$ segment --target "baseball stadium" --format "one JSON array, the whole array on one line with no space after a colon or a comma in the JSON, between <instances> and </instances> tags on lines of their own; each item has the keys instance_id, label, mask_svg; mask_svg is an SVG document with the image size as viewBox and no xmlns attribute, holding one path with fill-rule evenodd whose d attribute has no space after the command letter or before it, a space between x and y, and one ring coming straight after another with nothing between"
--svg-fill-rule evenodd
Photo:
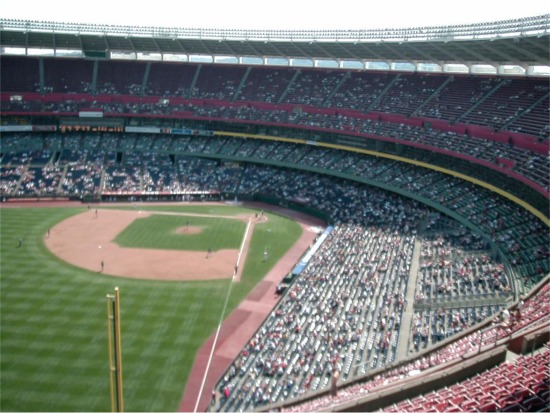
<instances>
[{"instance_id":1,"label":"baseball stadium","mask_svg":"<svg viewBox=\"0 0 550 413\"><path fill-rule=\"evenodd\" d=\"M0 121L0 310L0 407L1 411L147 411L218 412L239 411L520 412L550 410L550 116L550 14L463 25L353 30L279 30L193 29L0 19L1 116Z\"/></svg>"}]
</instances>

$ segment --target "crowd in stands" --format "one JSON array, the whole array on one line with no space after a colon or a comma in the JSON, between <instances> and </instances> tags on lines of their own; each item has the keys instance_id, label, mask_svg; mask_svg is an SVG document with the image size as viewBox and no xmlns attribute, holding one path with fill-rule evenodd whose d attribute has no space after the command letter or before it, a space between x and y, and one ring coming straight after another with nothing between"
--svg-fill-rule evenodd
<instances>
[{"instance_id":1,"label":"crowd in stands","mask_svg":"<svg viewBox=\"0 0 550 413\"><path fill-rule=\"evenodd\" d=\"M395 360L404 305L404 299L414 241L413 227L407 232L399 232L400 224L415 224L403 215L394 217L384 204L388 201L382 197L370 203L366 209L381 208L380 216L373 217L372 228L365 228L369 220L364 218L355 223L337 225L305 270L291 287L275 310L250 341L219 384L220 404L216 409L233 411L248 410L256 406L275 402L327 387L334 369L338 369L346 379L372 368L390 363ZM387 220L386 225L375 225L381 220ZM358 214L362 215L364 211L359 209Z\"/></svg>"},{"instance_id":2,"label":"crowd in stands","mask_svg":"<svg viewBox=\"0 0 550 413\"><path fill-rule=\"evenodd\" d=\"M386 407L385 411L546 411L550 406L548 395L550 376L547 368L550 351L546 345L542 352L534 356L521 356L514 362L505 362L473 378ZM528 326L532 329L547 329L550 319L550 284L546 283L540 291L524 302L520 301L512 307L520 315L519 320L510 318L508 308L498 313L488 325L430 353L395 367L389 368L361 383L346 385L344 382L336 395L328 394L290 406L285 406L285 411L305 412L329 410L340 404L356 400L385 389L393 388L409 378L431 370L436 367L473 356L486 348L491 348L500 343L504 343L514 334L520 332ZM481 393L485 385L493 387L487 389Z\"/></svg>"},{"instance_id":3,"label":"crowd in stands","mask_svg":"<svg viewBox=\"0 0 550 413\"><path fill-rule=\"evenodd\" d=\"M255 67L197 64L175 64L155 62L100 61L92 62L75 59L43 58L43 69L40 68L38 59L30 58L3 56L2 84L4 92L74 93L167 97L235 102L256 102L354 110L360 112L381 112L448 120L452 123L461 122L520 132L543 138L548 137L548 82L543 78L525 78L436 74L425 74L349 71L314 68ZM93 73L97 69L97 78L94 84Z\"/></svg>"},{"instance_id":4,"label":"crowd in stands","mask_svg":"<svg viewBox=\"0 0 550 413\"><path fill-rule=\"evenodd\" d=\"M496 165L500 165L500 159L505 159L513 162L512 170L534 182L546 191L550 191L550 157L503 142L474 138L465 134L396 123L354 118L336 114L315 114L304 112L293 113L285 110L269 109L260 109L253 107L231 107L207 106L190 103L176 106L165 106L152 103L110 103L93 105L110 114L124 114L131 113L137 116L142 114L170 115L175 112L183 112L190 116L198 118L209 118L215 120L240 120L292 126L296 125L336 131L349 131L371 137L387 137L400 141L432 146L449 152L467 156ZM80 105L73 101L70 108L66 107L67 103L53 104L39 107L40 111L77 113L82 107L87 108L91 105L87 102Z\"/></svg>"},{"instance_id":5,"label":"crowd in stands","mask_svg":"<svg viewBox=\"0 0 550 413\"><path fill-rule=\"evenodd\" d=\"M351 72L315 69L221 67L217 65L171 65L151 62L149 74L145 76L147 64L142 62L98 62L98 79L92 83L93 63L52 59L44 59L45 80L39 89L42 94L38 101L2 101L2 112L26 111L74 114L83 109L98 108L109 114L175 116L265 123L315 128L379 137L387 137L401 141L432 146L485 161L495 165L503 158L512 162L512 170L529 179L548 192L550 188L550 160L547 153L538 153L511 143L474 138L468 134L381 120L361 115L368 113L389 113L412 117L416 116L524 133L542 139L549 138L550 128L548 121L550 88L545 79L484 77L435 74L398 74L371 72ZM6 57L2 78L3 90L16 92L35 91L40 84L39 67L36 60ZM48 101L47 96L51 92L82 93L87 95L59 101ZM167 101L138 99L93 99L95 95L112 96L167 97ZM74 70L60 80L51 75L63 65ZM17 64L17 70L10 69Z\"/></svg>"},{"instance_id":6,"label":"crowd in stands","mask_svg":"<svg viewBox=\"0 0 550 413\"><path fill-rule=\"evenodd\" d=\"M400 338L401 331L408 331L409 325L403 322L411 271L416 271L415 243L421 244L424 237L422 226L431 216L419 205L390 197L376 191L368 191L364 197L357 193L342 201L350 205L352 212L336 225L311 262L292 285L277 307L244 349L219 384L217 391L220 396L214 410L232 411L245 410L291 398L329 387L333 371L338 370L342 381L351 380L381 366L388 365L396 361L399 343L407 338ZM459 228L463 234L463 244L454 246L462 256L471 258L488 251L471 236L468 242L465 228ZM498 264L488 257L486 263L492 267ZM480 298L474 293L462 297ZM483 319L471 321L470 326Z\"/></svg>"}]
</instances>

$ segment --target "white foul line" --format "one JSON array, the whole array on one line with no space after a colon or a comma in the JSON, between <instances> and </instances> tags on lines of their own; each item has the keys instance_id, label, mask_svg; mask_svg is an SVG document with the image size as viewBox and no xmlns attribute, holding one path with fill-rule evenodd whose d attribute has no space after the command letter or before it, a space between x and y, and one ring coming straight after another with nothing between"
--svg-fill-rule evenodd
<instances>
[{"instance_id":1,"label":"white foul line","mask_svg":"<svg viewBox=\"0 0 550 413\"><path fill-rule=\"evenodd\" d=\"M245 233L241 245L240 249L238 254L237 261L234 271L231 284L230 284L220 319L214 339L209 357L199 392L194 409L195 413L197 412L198 406L200 401L210 366L213 356L216 345L222 325L228 303L232 288L240 261L241 257L251 224L251 220L249 219Z\"/></svg>"},{"instance_id":2,"label":"white foul line","mask_svg":"<svg viewBox=\"0 0 550 413\"><path fill-rule=\"evenodd\" d=\"M242 240L238 255L235 269L233 277L235 277L239 267L241 257L243 252L250 228L251 224L251 220L249 217L246 230Z\"/></svg>"}]
</instances>

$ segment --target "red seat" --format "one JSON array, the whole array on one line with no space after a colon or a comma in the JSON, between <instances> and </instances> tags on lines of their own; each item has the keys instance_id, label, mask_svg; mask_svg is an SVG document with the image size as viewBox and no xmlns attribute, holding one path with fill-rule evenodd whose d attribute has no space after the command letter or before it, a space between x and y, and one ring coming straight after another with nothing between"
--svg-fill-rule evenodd
<instances>
[{"instance_id":1,"label":"red seat","mask_svg":"<svg viewBox=\"0 0 550 413\"><path fill-rule=\"evenodd\" d=\"M413 406L412 405L411 402L407 399L400 402L396 405L396 407L398 411L403 411L408 409Z\"/></svg>"},{"instance_id":2,"label":"red seat","mask_svg":"<svg viewBox=\"0 0 550 413\"><path fill-rule=\"evenodd\" d=\"M479 404L477 400L466 400L468 401L464 401L459 407L464 411L469 411L476 410Z\"/></svg>"},{"instance_id":3,"label":"red seat","mask_svg":"<svg viewBox=\"0 0 550 413\"><path fill-rule=\"evenodd\" d=\"M498 402L501 408L505 407L511 404L518 404L522 402L522 401L525 397L529 397L530 393L530 390L525 388L520 388L522 389L517 390L511 394L503 398L498 400Z\"/></svg>"},{"instance_id":4,"label":"red seat","mask_svg":"<svg viewBox=\"0 0 550 413\"><path fill-rule=\"evenodd\" d=\"M519 404L512 404L500 409L501 412L506 412L513 413L522 412L526 411L521 403Z\"/></svg>"},{"instance_id":5,"label":"red seat","mask_svg":"<svg viewBox=\"0 0 550 413\"><path fill-rule=\"evenodd\" d=\"M545 373L543 372L538 372L533 375L533 379L537 382L541 382L544 381L545 377ZM545 369L548 367L544 366Z\"/></svg>"},{"instance_id":6,"label":"red seat","mask_svg":"<svg viewBox=\"0 0 550 413\"><path fill-rule=\"evenodd\" d=\"M432 407L438 412L444 412L448 411L449 403L447 402L441 402L443 403L439 403Z\"/></svg>"},{"instance_id":7,"label":"red seat","mask_svg":"<svg viewBox=\"0 0 550 413\"><path fill-rule=\"evenodd\" d=\"M495 412L499 410L497 405L495 402L491 401L490 401L483 404L479 407L479 411L484 412Z\"/></svg>"},{"instance_id":8,"label":"red seat","mask_svg":"<svg viewBox=\"0 0 550 413\"><path fill-rule=\"evenodd\" d=\"M436 401L430 400L425 400L421 402L422 408L426 411L434 410L433 409L433 407L438 404Z\"/></svg>"},{"instance_id":9,"label":"red seat","mask_svg":"<svg viewBox=\"0 0 550 413\"><path fill-rule=\"evenodd\" d=\"M514 395L518 400L522 400L526 397L528 397L531 393L530 389L525 387L515 392Z\"/></svg>"},{"instance_id":10,"label":"red seat","mask_svg":"<svg viewBox=\"0 0 550 413\"><path fill-rule=\"evenodd\" d=\"M460 407L462 402L464 401L465 397L463 396L456 396L458 397L451 398L449 402L450 402L451 405L455 406Z\"/></svg>"},{"instance_id":11,"label":"red seat","mask_svg":"<svg viewBox=\"0 0 550 413\"><path fill-rule=\"evenodd\" d=\"M533 385L532 388L532 392L535 394L537 394L541 392L549 390L550 387L546 379L542 381Z\"/></svg>"},{"instance_id":12,"label":"red seat","mask_svg":"<svg viewBox=\"0 0 550 413\"><path fill-rule=\"evenodd\" d=\"M500 389L499 388L499 387L494 384L488 384L490 385L486 385L482 388L484 393L487 394L491 394Z\"/></svg>"}]
</instances>

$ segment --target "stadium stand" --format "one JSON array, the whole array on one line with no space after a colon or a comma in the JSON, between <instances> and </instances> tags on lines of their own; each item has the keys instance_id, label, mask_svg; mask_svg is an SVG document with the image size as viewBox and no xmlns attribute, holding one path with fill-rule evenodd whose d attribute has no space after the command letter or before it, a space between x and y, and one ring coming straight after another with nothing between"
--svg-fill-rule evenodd
<instances>
[{"instance_id":1,"label":"stadium stand","mask_svg":"<svg viewBox=\"0 0 550 413\"><path fill-rule=\"evenodd\" d=\"M240 198L275 203L324 216L332 227L311 260L286 288L277 305L216 385L210 411L290 410L435 411L540 411L548 409L548 375L550 314L548 201L550 187L549 126L548 122L550 87L547 78L533 77L371 71L162 62L144 62L1 55L1 94L2 131L0 161L2 202L29 197L70 197L81 201L216 199ZM82 122L81 112L95 113L110 126Z\"/></svg>"}]
</instances>

